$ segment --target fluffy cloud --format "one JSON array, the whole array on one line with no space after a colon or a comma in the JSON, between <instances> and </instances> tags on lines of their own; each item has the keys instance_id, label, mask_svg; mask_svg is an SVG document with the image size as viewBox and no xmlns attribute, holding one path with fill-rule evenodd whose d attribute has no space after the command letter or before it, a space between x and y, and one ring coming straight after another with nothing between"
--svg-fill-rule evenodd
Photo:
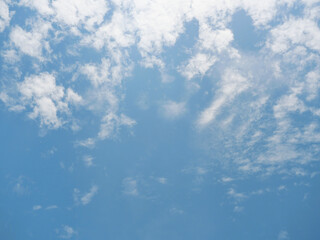
<instances>
[{"instance_id":1,"label":"fluffy cloud","mask_svg":"<svg viewBox=\"0 0 320 240\"><path fill-rule=\"evenodd\" d=\"M77 0L69 1L57 0L52 1L52 6L55 11L56 16L56 20L60 21L66 24L71 26L75 26L83 24L87 30L93 30L96 25L100 24L103 20L106 13L108 9L106 1L102 0Z\"/></svg>"},{"instance_id":2,"label":"fluffy cloud","mask_svg":"<svg viewBox=\"0 0 320 240\"><path fill-rule=\"evenodd\" d=\"M274 53L283 53L287 51L291 48L297 45L302 45L307 47L311 49L311 50L320 51L320 30L317 23L313 20L305 18L292 18L287 21L281 25L271 30L271 38L268 44Z\"/></svg>"},{"instance_id":3,"label":"fluffy cloud","mask_svg":"<svg viewBox=\"0 0 320 240\"><path fill-rule=\"evenodd\" d=\"M31 32L28 32L22 29L21 27L17 26L13 28L10 34L10 39L13 44L24 54L26 54L32 57L38 58L39 60L43 60L43 48L50 52L50 48L47 41L43 40L47 37L49 29L51 28L51 24L42 22L41 22L37 24L36 24Z\"/></svg>"},{"instance_id":4,"label":"fluffy cloud","mask_svg":"<svg viewBox=\"0 0 320 240\"><path fill-rule=\"evenodd\" d=\"M11 18L11 14L9 10L8 1L4 0L0 0L0 33L4 31L5 28L9 25Z\"/></svg>"},{"instance_id":5,"label":"fluffy cloud","mask_svg":"<svg viewBox=\"0 0 320 240\"><path fill-rule=\"evenodd\" d=\"M226 49L233 40L233 34L231 30L229 29L222 29L214 30L207 24L203 24L200 26L199 33L199 44L201 49L212 51L216 51L219 53Z\"/></svg>"},{"instance_id":6,"label":"fluffy cloud","mask_svg":"<svg viewBox=\"0 0 320 240\"><path fill-rule=\"evenodd\" d=\"M95 29L95 27L102 23L104 17L108 10L107 2L103 0L74 0L70 1L54 0L52 2L47 0L33 0L29 1L25 0L22 0L18 3L21 5L27 6L38 11L42 15L50 18L55 22L72 27L80 28L84 26L86 30L91 31Z\"/></svg>"},{"instance_id":7,"label":"fluffy cloud","mask_svg":"<svg viewBox=\"0 0 320 240\"><path fill-rule=\"evenodd\" d=\"M26 77L24 81L17 86L22 96L22 103L26 106L30 106L33 110L28 116L33 119L40 117L41 125L46 125L50 128L59 128L62 124L62 120L57 116L58 112L67 112L68 108L67 103L63 102L64 92L64 88L61 86L57 86L54 75L47 73L43 73L39 75L33 75L29 77Z\"/></svg>"},{"instance_id":8,"label":"fluffy cloud","mask_svg":"<svg viewBox=\"0 0 320 240\"><path fill-rule=\"evenodd\" d=\"M20 0L19 4L25 6L29 7L33 9L36 9L40 14L45 15L49 15L53 14L53 10L50 5L50 1L48 0Z\"/></svg>"},{"instance_id":9,"label":"fluffy cloud","mask_svg":"<svg viewBox=\"0 0 320 240\"><path fill-rule=\"evenodd\" d=\"M62 117L64 115L68 115L70 111L69 108L69 104L77 104L81 101L81 97L77 94L70 88L67 90L67 94L65 94L65 90L63 86L56 85L56 80L54 75L45 72L38 75L32 75L25 78L23 82L18 83L18 89L20 96L17 103L12 107L22 106L26 107L30 107L33 111L28 116L33 119L39 118L40 120L41 126L46 126L55 129L60 127L63 125L64 121Z\"/></svg>"}]
</instances>

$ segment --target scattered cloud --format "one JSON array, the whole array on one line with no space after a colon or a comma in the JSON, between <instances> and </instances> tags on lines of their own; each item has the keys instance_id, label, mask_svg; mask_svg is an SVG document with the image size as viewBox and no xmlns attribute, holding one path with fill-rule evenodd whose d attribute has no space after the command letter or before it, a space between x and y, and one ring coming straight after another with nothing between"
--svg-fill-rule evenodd
<instances>
[{"instance_id":1,"label":"scattered cloud","mask_svg":"<svg viewBox=\"0 0 320 240\"><path fill-rule=\"evenodd\" d=\"M86 205L90 203L93 197L97 194L98 190L98 187L95 185L93 185L89 191L89 192L82 194L80 192L77 188L74 189L73 194L74 200L76 204Z\"/></svg>"},{"instance_id":2,"label":"scattered cloud","mask_svg":"<svg viewBox=\"0 0 320 240\"><path fill-rule=\"evenodd\" d=\"M93 148L95 146L96 142L96 140L92 138L87 138L87 139L79 141L78 140L75 144L75 146L79 146L89 148Z\"/></svg>"},{"instance_id":3,"label":"scattered cloud","mask_svg":"<svg viewBox=\"0 0 320 240\"><path fill-rule=\"evenodd\" d=\"M167 182L167 178L161 177L160 177L156 179L159 183L164 184L168 183Z\"/></svg>"},{"instance_id":4,"label":"scattered cloud","mask_svg":"<svg viewBox=\"0 0 320 240\"><path fill-rule=\"evenodd\" d=\"M120 127L123 126L131 127L135 125L136 123L136 121L130 118L123 114L122 114L119 116L118 116L113 113L109 113L101 120L100 130L98 134L98 136L100 139L104 139L113 137L119 130Z\"/></svg>"},{"instance_id":5,"label":"scattered cloud","mask_svg":"<svg viewBox=\"0 0 320 240\"><path fill-rule=\"evenodd\" d=\"M122 181L123 187L123 193L126 195L134 196L138 196L139 194L137 186L137 180L133 178L129 177L128 177L122 180L124 181Z\"/></svg>"},{"instance_id":6,"label":"scattered cloud","mask_svg":"<svg viewBox=\"0 0 320 240\"><path fill-rule=\"evenodd\" d=\"M11 30L10 35L10 39L14 46L21 51L21 53L31 56L40 60L44 60L43 55L43 51L44 49L50 52L50 47L48 41L44 40L47 38L49 30L52 28L50 23L38 20L33 23L32 27L32 31L23 30L20 26L16 26Z\"/></svg>"},{"instance_id":7,"label":"scattered cloud","mask_svg":"<svg viewBox=\"0 0 320 240\"><path fill-rule=\"evenodd\" d=\"M283 191L287 189L288 188L284 185L280 185L278 188L278 191Z\"/></svg>"},{"instance_id":8,"label":"scattered cloud","mask_svg":"<svg viewBox=\"0 0 320 240\"><path fill-rule=\"evenodd\" d=\"M178 208L174 207L169 210L172 215L181 215L185 213L184 211Z\"/></svg>"},{"instance_id":9,"label":"scattered cloud","mask_svg":"<svg viewBox=\"0 0 320 240\"><path fill-rule=\"evenodd\" d=\"M234 179L230 177L224 177L220 180L225 183L226 183L234 181Z\"/></svg>"},{"instance_id":10,"label":"scattered cloud","mask_svg":"<svg viewBox=\"0 0 320 240\"><path fill-rule=\"evenodd\" d=\"M16 194L20 195L24 195L30 193L30 187L31 181L27 178L23 176L19 176L14 182L13 190Z\"/></svg>"},{"instance_id":11,"label":"scattered cloud","mask_svg":"<svg viewBox=\"0 0 320 240\"><path fill-rule=\"evenodd\" d=\"M202 76L213 66L217 59L213 55L212 57L206 54L200 53L191 58L188 62L186 66L182 67L180 71L184 77L185 77L189 80L190 80L196 76L198 75Z\"/></svg>"},{"instance_id":12,"label":"scattered cloud","mask_svg":"<svg viewBox=\"0 0 320 240\"><path fill-rule=\"evenodd\" d=\"M24 81L18 85L19 92L21 93L21 100L22 104L26 106L30 106L33 110L29 115L30 118L34 119L39 117L41 122L41 126L47 126L50 128L59 128L63 124L62 120L58 117L57 113L65 113L69 112L67 103L63 102L64 92L64 86L57 86L56 83L55 76L51 74L47 73L42 73L39 75L31 75L30 77L26 77Z\"/></svg>"},{"instance_id":13,"label":"scattered cloud","mask_svg":"<svg viewBox=\"0 0 320 240\"><path fill-rule=\"evenodd\" d=\"M239 206L235 206L234 208L234 212L241 213L239 212L243 212L244 208L245 207Z\"/></svg>"},{"instance_id":14,"label":"scattered cloud","mask_svg":"<svg viewBox=\"0 0 320 240\"><path fill-rule=\"evenodd\" d=\"M56 205L51 205L47 207L46 206L45 210L51 210L56 209L59 207Z\"/></svg>"},{"instance_id":15,"label":"scattered cloud","mask_svg":"<svg viewBox=\"0 0 320 240\"><path fill-rule=\"evenodd\" d=\"M36 211L40 210L41 208L42 210L42 206L40 205L35 205L34 207L33 205L33 210Z\"/></svg>"},{"instance_id":16,"label":"scattered cloud","mask_svg":"<svg viewBox=\"0 0 320 240\"><path fill-rule=\"evenodd\" d=\"M77 231L76 231L71 227L67 225L63 225L61 229L57 230L56 231L58 235L59 238L64 239L70 239L74 237L74 236L78 234Z\"/></svg>"},{"instance_id":17,"label":"scattered cloud","mask_svg":"<svg viewBox=\"0 0 320 240\"><path fill-rule=\"evenodd\" d=\"M182 116L186 111L186 103L184 102L177 102L169 100L163 103L160 110L162 115L167 119L172 120L176 119Z\"/></svg>"},{"instance_id":18,"label":"scattered cloud","mask_svg":"<svg viewBox=\"0 0 320 240\"><path fill-rule=\"evenodd\" d=\"M95 159L91 156L87 155L83 157L83 160L86 166L88 167L93 166L93 159Z\"/></svg>"},{"instance_id":19,"label":"scattered cloud","mask_svg":"<svg viewBox=\"0 0 320 240\"><path fill-rule=\"evenodd\" d=\"M278 233L278 240L282 240L289 239L289 236L287 231L281 230L283 231L280 231L279 235Z\"/></svg>"},{"instance_id":20,"label":"scattered cloud","mask_svg":"<svg viewBox=\"0 0 320 240\"><path fill-rule=\"evenodd\" d=\"M239 193L235 191L236 190L232 188L231 187L227 193L228 195L236 201L241 201L245 199L246 198L248 197L243 193Z\"/></svg>"}]
</instances>

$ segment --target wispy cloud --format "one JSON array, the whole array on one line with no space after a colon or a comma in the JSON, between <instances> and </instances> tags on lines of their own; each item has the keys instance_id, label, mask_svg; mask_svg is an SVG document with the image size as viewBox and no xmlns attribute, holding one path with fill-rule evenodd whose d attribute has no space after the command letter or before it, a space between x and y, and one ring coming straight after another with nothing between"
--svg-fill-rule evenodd
<instances>
[{"instance_id":1,"label":"wispy cloud","mask_svg":"<svg viewBox=\"0 0 320 240\"><path fill-rule=\"evenodd\" d=\"M82 194L81 194L79 189L75 188L73 192L73 194L74 200L76 204L86 205L90 203L92 199L98 192L98 187L95 185L93 185L89 191L89 192Z\"/></svg>"},{"instance_id":2,"label":"wispy cloud","mask_svg":"<svg viewBox=\"0 0 320 240\"><path fill-rule=\"evenodd\" d=\"M278 234L278 240L284 240L289 239L289 235L287 231L283 230L279 232L281 233Z\"/></svg>"},{"instance_id":3,"label":"wispy cloud","mask_svg":"<svg viewBox=\"0 0 320 240\"><path fill-rule=\"evenodd\" d=\"M122 181L123 187L123 193L126 195L137 196L139 195L137 183L137 180L133 178L129 177L122 180L124 181Z\"/></svg>"},{"instance_id":4,"label":"wispy cloud","mask_svg":"<svg viewBox=\"0 0 320 240\"><path fill-rule=\"evenodd\" d=\"M36 211L40 210L41 208L42 210L42 206L40 205L35 205L34 207L33 205L33 210Z\"/></svg>"},{"instance_id":5,"label":"wispy cloud","mask_svg":"<svg viewBox=\"0 0 320 240\"><path fill-rule=\"evenodd\" d=\"M236 192L236 190L232 188L231 187L227 193L230 197L237 201L241 201L245 199L246 198L248 197L243 193Z\"/></svg>"},{"instance_id":6,"label":"wispy cloud","mask_svg":"<svg viewBox=\"0 0 320 240\"><path fill-rule=\"evenodd\" d=\"M51 205L47 207L46 206L45 210L51 210L56 209L59 207L56 205Z\"/></svg>"},{"instance_id":7,"label":"wispy cloud","mask_svg":"<svg viewBox=\"0 0 320 240\"><path fill-rule=\"evenodd\" d=\"M250 86L248 79L244 77L236 71L228 68L222 77L221 86L216 97L209 107L202 112L196 124L201 128L205 127L213 121L219 113L221 108L226 104L230 103L235 97L245 90Z\"/></svg>"},{"instance_id":8,"label":"wispy cloud","mask_svg":"<svg viewBox=\"0 0 320 240\"><path fill-rule=\"evenodd\" d=\"M176 119L184 115L186 111L186 103L184 102L180 102L170 101L171 100L164 102L161 106L160 111L162 115L163 116L167 119L172 120Z\"/></svg>"},{"instance_id":9,"label":"wispy cloud","mask_svg":"<svg viewBox=\"0 0 320 240\"><path fill-rule=\"evenodd\" d=\"M88 167L93 166L93 159L95 159L91 156L87 155L83 157L83 160L86 166Z\"/></svg>"}]
</instances>

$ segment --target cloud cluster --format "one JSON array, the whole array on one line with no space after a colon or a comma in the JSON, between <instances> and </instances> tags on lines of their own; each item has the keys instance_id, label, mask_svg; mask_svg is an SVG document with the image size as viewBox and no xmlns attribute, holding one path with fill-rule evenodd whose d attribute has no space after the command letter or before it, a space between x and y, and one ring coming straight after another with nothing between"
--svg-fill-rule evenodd
<instances>
[{"instance_id":1,"label":"cloud cluster","mask_svg":"<svg viewBox=\"0 0 320 240\"><path fill-rule=\"evenodd\" d=\"M70 1L54 0L29 1L21 0L17 7L27 7L34 11L35 15L26 17L25 24L14 23L8 30L8 38L2 56L6 61L6 67L14 77L16 91L1 91L0 98L11 110L28 112L30 118L39 120L41 126L56 129L70 123L72 129L80 129L71 106L78 106L75 110L89 110L94 117L99 116L99 126L95 135L75 144L79 146L93 147L97 141L115 137L122 127L133 127L137 122L123 112L122 104L125 97L124 85L127 78L133 74L136 66L158 68L164 84L172 84L165 75L169 70L186 79L182 101L164 101L160 107L161 115L168 119L176 119L185 115L187 111L194 115L196 129L210 138L206 143L213 151L227 159L240 171L248 173L282 171L283 164L292 163L297 164L291 170L299 168L301 164L314 160L318 149L319 134L317 121L320 111L317 104L319 88L320 45L319 14L319 2L315 0L271 0L262 2L253 0L211 1L182 0L170 1L113 0L109 2L102 0L74 0ZM249 53L237 48L237 39L231 25L234 14L240 11L251 18L254 30L263 34L259 48ZM167 61L166 55L184 35L188 23L196 23L193 46L179 48L185 57ZM193 112L188 108L193 95L199 93L204 75L211 81L212 90L206 91L212 99ZM4 31L11 20L10 2L1 0L0 30ZM23 63L24 55L32 62L28 67L19 72L14 65ZM311 144L311 152L307 153L298 147L302 144ZM299 5L301 14L294 11ZM298 120L308 116L308 121Z\"/></svg>"}]
</instances>

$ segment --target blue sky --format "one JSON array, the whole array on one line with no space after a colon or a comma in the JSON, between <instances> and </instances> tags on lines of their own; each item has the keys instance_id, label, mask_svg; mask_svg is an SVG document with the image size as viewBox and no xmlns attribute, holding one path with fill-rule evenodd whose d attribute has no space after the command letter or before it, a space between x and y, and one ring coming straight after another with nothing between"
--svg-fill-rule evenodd
<instances>
[{"instance_id":1,"label":"blue sky","mask_svg":"<svg viewBox=\"0 0 320 240\"><path fill-rule=\"evenodd\" d=\"M320 74L320 5L318 0L268 0L264 1L244 0L151 0L0 0L0 133L0 240L85 239L154 240L167 239L276 239L319 239L320 207L320 178L319 161L320 149L319 104Z\"/></svg>"}]
</instances>

